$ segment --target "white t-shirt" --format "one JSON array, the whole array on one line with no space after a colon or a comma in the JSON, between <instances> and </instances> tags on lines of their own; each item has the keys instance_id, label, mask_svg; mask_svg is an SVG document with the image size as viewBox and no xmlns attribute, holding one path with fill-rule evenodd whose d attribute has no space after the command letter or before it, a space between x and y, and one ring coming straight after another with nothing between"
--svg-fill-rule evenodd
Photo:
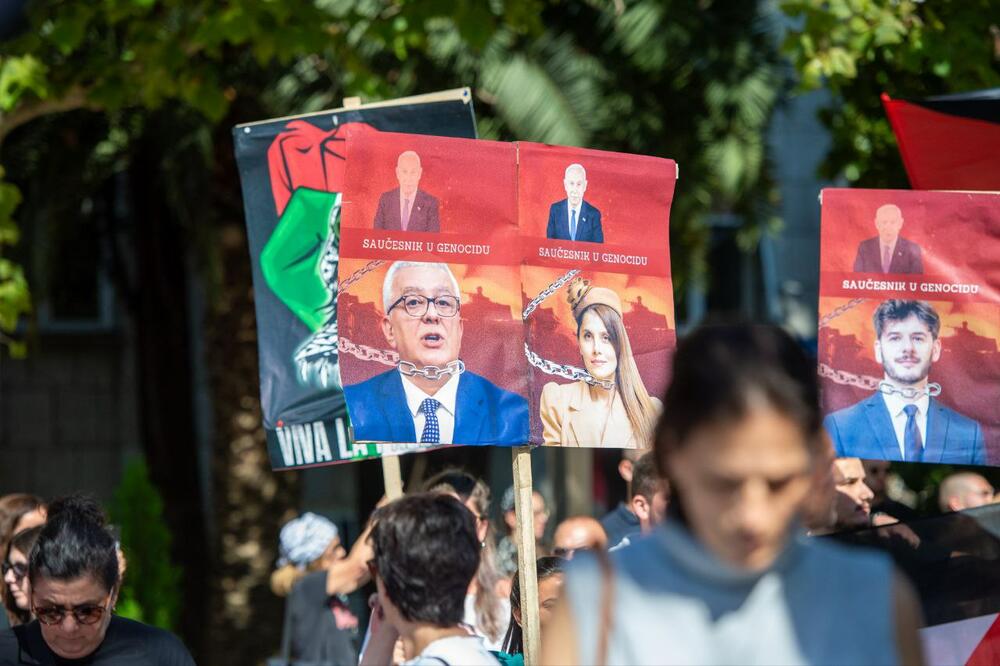
<instances>
[{"instance_id":1,"label":"white t-shirt","mask_svg":"<svg viewBox=\"0 0 1000 666\"><path fill-rule=\"evenodd\" d=\"M499 662L490 653L483 644L482 639L477 636L454 636L440 639L431 643L415 658L405 662L402 666L499 666Z\"/></svg>"}]
</instances>

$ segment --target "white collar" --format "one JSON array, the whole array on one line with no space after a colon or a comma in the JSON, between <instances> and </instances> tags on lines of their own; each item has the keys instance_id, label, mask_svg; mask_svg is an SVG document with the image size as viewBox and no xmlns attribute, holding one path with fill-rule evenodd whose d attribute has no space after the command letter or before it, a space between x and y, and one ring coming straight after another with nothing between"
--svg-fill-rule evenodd
<instances>
[{"instance_id":1,"label":"white collar","mask_svg":"<svg viewBox=\"0 0 1000 666\"><path fill-rule=\"evenodd\" d=\"M420 407L424 399L431 398L438 401L441 407L453 415L455 414L458 384L460 375L456 374L450 376L443 386L432 396L426 393L412 382L410 378L400 373L408 408L413 418L420 412Z\"/></svg>"},{"instance_id":2,"label":"white collar","mask_svg":"<svg viewBox=\"0 0 1000 666\"><path fill-rule=\"evenodd\" d=\"M893 393L882 393L882 397L885 402L891 417L895 418L904 412L905 405L914 404L918 407L918 415L923 416L928 413L930 396L926 394L922 395L919 399L911 402L907 401L900 395Z\"/></svg>"}]
</instances>

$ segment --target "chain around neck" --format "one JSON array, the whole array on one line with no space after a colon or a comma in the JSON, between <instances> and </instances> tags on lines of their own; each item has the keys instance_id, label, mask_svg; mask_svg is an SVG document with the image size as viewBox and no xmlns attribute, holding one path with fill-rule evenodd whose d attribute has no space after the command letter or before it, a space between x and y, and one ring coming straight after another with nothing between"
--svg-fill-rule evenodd
<instances>
[{"instance_id":1,"label":"chain around neck","mask_svg":"<svg viewBox=\"0 0 1000 666\"><path fill-rule=\"evenodd\" d=\"M418 376L435 381L446 377L448 378L462 374L466 369L463 361L459 359L448 363L445 367L433 366L434 365L419 367L410 362L400 360L398 363L398 369L403 375L410 376Z\"/></svg>"},{"instance_id":2,"label":"chain around neck","mask_svg":"<svg viewBox=\"0 0 1000 666\"><path fill-rule=\"evenodd\" d=\"M940 395L942 389L939 383L929 383L922 389L918 389L910 387L904 388L897 387L886 381L879 382L878 391L883 394L896 394L908 400L916 399L926 395L930 397L935 397Z\"/></svg>"}]
</instances>

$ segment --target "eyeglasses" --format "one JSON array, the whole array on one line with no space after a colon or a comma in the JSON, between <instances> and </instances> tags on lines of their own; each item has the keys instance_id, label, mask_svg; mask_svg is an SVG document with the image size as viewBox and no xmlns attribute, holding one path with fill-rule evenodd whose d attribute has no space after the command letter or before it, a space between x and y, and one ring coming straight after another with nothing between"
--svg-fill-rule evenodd
<instances>
[{"instance_id":1,"label":"eyeglasses","mask_svg":"<svg viewBox=\"0 0 1000 666\"><path fill-rule=\"evenodd\" d=\"M18 563L2 562L2 571L4 576L6 576L8 572L13 571L15 577L19 580L24 578L28 572L28 566L24 563Z\"/></svg>"},{"instance_id":2,"label":"eyeglasses","mask_svg":"<svg viewBox=\"0 0 1000 666\"><path fill-rule=\"evenodd\" d=\"M60 606L46 606L40 607L32 606L32 611L41 623L47 625L58 625L62 623L67 614L71 613L78 624L85 625L96 624L109 610L108 605L83 604L69 608Z\"/></svg>"},{"instance_id":3,"label":"eyeglasses","mask_svg":"<svg viewBox=\"0 0 1000 666\"><path fill-rule=\"evenodd\" d=\"M429 310L430 304L433 303L437 314L442 317L454 317L460 309L460 301L458 297L449 295L443 295L431 298L416 294L405 294L395 301L388 309L387 314L402 303L407 315L414 317L423 317Z\"/></svg>"}]
</instances>

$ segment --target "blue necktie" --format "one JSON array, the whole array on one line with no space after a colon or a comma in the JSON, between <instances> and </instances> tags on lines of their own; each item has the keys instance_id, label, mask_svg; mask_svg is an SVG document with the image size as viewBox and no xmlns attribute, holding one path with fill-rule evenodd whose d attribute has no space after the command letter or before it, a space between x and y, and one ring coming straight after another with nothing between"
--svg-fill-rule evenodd
<instances>
[{"instance_id":1,"label":"blue necktie","mask_svg":"<svg viewBox=\"0 0 1000 666\"><path fill-rule=\"evenodd\" d=\"M904 431L904 459L907 461L922 461L922 438L916 420L917 405L909 404L904 407L904 411L907 416L907 420Z\"/></svg>"},{"instance_id":2,"label":"blue necktie","mask_svg":"<svg viewBox=\"0 0 1000 666\"><path fill-rule=\"evenodd\" d=\"M440 427L436 412L440 404L437 400L430 398L425 398L420 405L420 411L424 413L425 417L425 422L420 441L422 443L440 443Z\"/></svg>"},{"instance_id":3,"label":"blue necktie","mask_svg":"<svg viewBox=\"0 0 1000 666\"><path fill-rule=\"evenodd\" d=\"M575 241L575 239L577 228L577 213L575 209L571 210L571 214L570 231L571 239Z\"/></svg>"}]
</instances>

